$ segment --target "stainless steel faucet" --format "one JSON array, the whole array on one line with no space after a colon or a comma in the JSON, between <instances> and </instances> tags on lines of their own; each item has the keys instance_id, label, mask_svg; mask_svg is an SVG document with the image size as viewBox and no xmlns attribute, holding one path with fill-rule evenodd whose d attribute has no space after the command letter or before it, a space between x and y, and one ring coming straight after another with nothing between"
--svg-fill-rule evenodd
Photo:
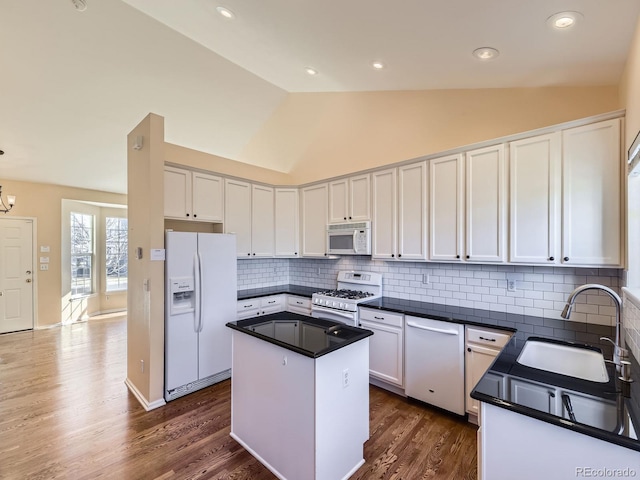
<instances>
[{"instance_id":1,"label":"stainless steel faucet","mask_svg":"<svg viewBox=\"0 0 640 480\"><path fill-rule=\"evenodd\" d=\"M626 361L628 357L628 351L621 347L621 317L622 301L617 293L610 288L599 284L586 284L576 288L569 296L566 304L561 314L562 318L569 319L576 297L581 293L587 290L599 290L605 292L611 297L615 304L616 310L616 323L615 342L607 337L601 337L601 340L606 340L610 342L614 345L613 362L619 372L622 368L623 364L621 362Z\"/></svg>"}]
</instances>

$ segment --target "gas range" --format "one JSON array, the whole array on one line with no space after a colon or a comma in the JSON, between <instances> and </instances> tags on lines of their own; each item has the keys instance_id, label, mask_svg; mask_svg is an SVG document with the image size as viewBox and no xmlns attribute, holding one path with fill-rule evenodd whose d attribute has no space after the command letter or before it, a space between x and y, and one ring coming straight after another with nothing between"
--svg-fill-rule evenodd
<instances>
[{"instance_id":1,"label":"gas range","mask_svg":"<svg viewBox=\"0 0 640 480\"><path fill-rule=\"evenodd\" d=\"M339 271L338 276L338 282L337 289L320 291L312 295L312 316L319 318L326 318L334 320L340 320L346 323L355 325L357 321L357 311L359 303L381 297L382 293L382 274L371 272Z\"/></svg>"}]
</instances>

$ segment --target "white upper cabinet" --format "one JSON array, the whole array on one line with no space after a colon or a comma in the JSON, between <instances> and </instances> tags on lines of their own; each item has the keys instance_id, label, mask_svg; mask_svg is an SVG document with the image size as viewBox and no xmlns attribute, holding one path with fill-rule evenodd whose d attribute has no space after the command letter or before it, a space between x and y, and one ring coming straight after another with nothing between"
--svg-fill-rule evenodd
<instances>
[{"instance_id":1,"label":"white upper cabinet","mask_svg":"<svg viewBox=\"0 0 640 480\"><path fill-rule=\"evenodd\" d=\"M363 221L370 220L370 174L365 174L335 181L329 183L329 223L340 223L350 221Z\"/></svg>"},{"instance_id":2,"label":"white upper cabinet","mask_svg":"<svg viewBox=\"0 0 640 480\"><path fill-rule=\"evenodd\" d=\"M299 211L298 207L299 203L299 193L297 188L275 188L275 255L278 257L297 257L299 253Z\"/></svg>"},{"instance_id":3,"label":"white upper cabinet","mask_svg":"<svg viewBox=\"0 0 640 480\"><path fill-rule=\"evenodd\" d=\"M323 184L315 185L300 189L301 203L302 256L317 257L326 256L326 233L328 214L328 184L324 183Z\"/></svg>"},{"instance_id":4,"label":"white upper cabinet","mask_svg":"<svg viewBox=\"0 0 640 480\"><path fill-rule=\"evenodd\" d=\"M397 168L385 170L372 173L373 202L372 237L372 258L390 259L395 258L397 251Z\"/></svg>"},{"instance_id":5,"label":"white upper cabinet","mask_svg":"<svg viewBox=\"0 0 640 480\"><path fill-rule=\"evenodd\" d=\"M192 187L193 191L192 198L192 207L193 219L198 221L217 222L223 222L224 189L223 186L224 180L220 177L197 172L192 172Z\"/></svg>"},{"instance_id":6,"label":"white upper cabinet","mask_svg":"<svg viewBox=\"0 0 640 480\"><path fill-rule=\"evenodd\" d=\"M223 205L224 201L223 178L213 175L167 166L164 170L164 217L182 220L193 220L207 222L223 222Z\"/></svg>"},{"instance_id":7,"label":"white upper cabinet","mask_svg":"<svg viewBox=\"0 0 640 480\"><path fill-rule=\"evenodd\" d=\"M224 229L225 233L235 233L237 240L237 254L239 258L273 257L275 252L275 239L274 188L225 178L225 218Z\"/></svg>"},{"instance_id":8,"label":"white upper cabinet","mask_svg":"<svg viewBox=\"0 0 640 480\"><path fill-rule=\"evenodd\" d=\"M463 249L462 243L463 237L464 190L463 175L464 158L462 154L457 154L430 161L430 252L429 256L430 260L447 261L460 261Z\"/></svg>"},{"instance_id":9,"label":"white upper cabinet","mask_svg":"<svg viewBox=\"0 0 640 480\"><path fill-rule=\"evenodd\" d=\"M524 139L510 143L509 163L510 181L510 247L509 262L516 263L553 264L560 262L560 243L561 167L561 135L559 131L551 134Z\"/></svg>"},{"instance_id":10,"label":"white upper cabinet","mask_svg":"<svg viewBox=\"0 0 640 480\"><path fill-rule=\"evenodd\" d=\"M275 225L274 202L274 188L254 184L252 188L251 231L251 255L257 257L273 257L275 253Z\"/></svg>"},{"instance_id":11,"label":"white upper cabinet","mask_svg":"<svg viewBox=\"0 0 640 480\"><path fill-rule=\"evenodd\" d=\"M504 146L501 144L466 152L466 248L465 261L502 262L506 259L505 250L505 218L506 202Z\"/></svg>"},{"instance_id":12,"label":"white upper cabinet","mask_svg":"<svg viewBox=\"0 0 640 480\"><path fill-rule=\"evenodd\" d=\"M622 191L622 178L620 146L620 119L614 119L562 131L563 183L562 262L568 265L591 265L620 266L622 262Z\"/></svg>"},{"instance_id":13,"label":"white upper cabinet","mask_svg":"<svg viewBox=\"0 0 640 480\"><path fill-rule=\"evenodd\" d=\"M190 219L191 215L192 202L191 179L191 171L166 166L164 169L164 216L168 218L173 218L183 220Z\"/></svg>"},{"instance_id":14,"label":"white upper cabinet","mask_svg":"<svg viewBox=\"0 0 640 480\"><path fill-rule=\"evenodd\" d=\"M408 261L427 260L427 164L423 161L398 168L398 259Z\"/></svg>"},{"instance_id":15,"label":"white upper cabinet","mask_svg":"<svg viewBox=\"0 0 640 480\"><path fill-rule=\"evenodd\" d=\"M232 233L236 235L237 256L242 258L251 257L251 236L252 218L251 211L252 207L251 196L251 184L249 183L230 179L225 179L225 218L224 229L225 233Z\"/></svg>"},{"instance_id":16,"label":"white upper cabinet","mask_svg":"<svg viewBox=\"0 0 640 480\"><path fill-rule=\"evenodd\" d=\"M425 161L396 168L372 173L373 194L372 257L390 260L401 260L412 261L427 260L427 166Z\"/></svg>"},{"instance_id":17,"label":"white upper cabinet","mask_svg":"<svg viewBox=\"0 0 640 480\"><path fill-rule=\"evenodd\" d=\"M504 151L503 145L498 145L430 160L430 260L453 262L465 261L474 262L504 262L506 250L505 244L506 202Z\"/></svg>"}]
</instances>

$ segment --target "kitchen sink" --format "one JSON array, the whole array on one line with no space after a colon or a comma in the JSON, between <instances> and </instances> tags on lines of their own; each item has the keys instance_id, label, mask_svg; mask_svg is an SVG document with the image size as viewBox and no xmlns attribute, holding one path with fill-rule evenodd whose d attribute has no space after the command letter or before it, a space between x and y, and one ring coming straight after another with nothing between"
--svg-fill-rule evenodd
<instances>
[{"instance_id":1,"label":"kitchen sink","mask_svg":"<svg viewBox=\"0 0 640 480\"><path fill-rule=\"evenodd\" d=\"M580 379L603 383L607 383L609 379L602 353L597 350L586 346L565 344L539 340L529 339L525 344L517 360L518 364Z\"/></svg>"}]
</instances>

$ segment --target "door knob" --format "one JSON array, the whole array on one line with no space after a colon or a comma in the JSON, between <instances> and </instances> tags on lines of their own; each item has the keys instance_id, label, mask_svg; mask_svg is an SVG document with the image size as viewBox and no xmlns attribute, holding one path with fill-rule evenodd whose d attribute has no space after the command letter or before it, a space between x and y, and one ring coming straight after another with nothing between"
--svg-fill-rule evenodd
<instances>
[{"instance_id":1,"label":"door knob","mask_svg":"<svg viewBox=\"0 0 640 480\"><path fill-rule=\"evenodd\" d=\"M26 279L26 283L30 283L33 281L30 279Z\"/></svg>"}]
</instances>

